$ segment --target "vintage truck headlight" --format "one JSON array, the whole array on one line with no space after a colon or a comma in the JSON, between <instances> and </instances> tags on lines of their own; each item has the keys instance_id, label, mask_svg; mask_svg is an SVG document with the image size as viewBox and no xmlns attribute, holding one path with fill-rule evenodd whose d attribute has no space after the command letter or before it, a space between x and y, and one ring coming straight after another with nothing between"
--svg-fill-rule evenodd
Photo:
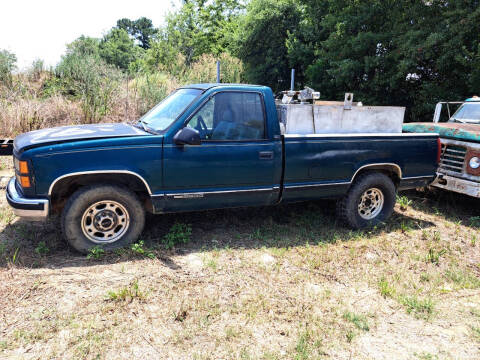
<instances>
[{"instance_id":1,"label":"vintage truck headlight","mask_svg":"<svg viewBox=\"0 0 480 360\"><path fill-rule=\"evenodd\" d=\"M478 169L480 166L480 158L476 156L473 156L469 161L469 167L473 169Z\"/></svg>"}]
</instances>

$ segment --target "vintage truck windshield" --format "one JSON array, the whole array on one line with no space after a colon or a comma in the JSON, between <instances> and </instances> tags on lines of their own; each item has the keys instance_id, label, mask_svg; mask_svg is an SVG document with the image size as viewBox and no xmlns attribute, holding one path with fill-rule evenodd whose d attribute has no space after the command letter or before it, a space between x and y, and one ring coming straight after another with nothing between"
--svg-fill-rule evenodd
<instances>
[{"instance_id":1,"label":"vintage truck windshield","mask_svg":"<svg viewBox=\"0 0 480 360\"><path fill-rule=\"evenodd\" d=\"M480 102L476 103L466 103L461 106L455 113L451 118L450 121L465 123L480 124Z\"/></svg>"},{"instance_id":2,"label":"vintage truck windshield","mask_svg":"<svg viewBox=\"0 0 480 360\"><path fill-rule=\"evenodd\" d=\"M156 132L160 132L166 130L193 101L202 91L198 89L179 89L163 100L142 117L139 121L143 126L145 125Z\"/></svg>"}]
</instances>

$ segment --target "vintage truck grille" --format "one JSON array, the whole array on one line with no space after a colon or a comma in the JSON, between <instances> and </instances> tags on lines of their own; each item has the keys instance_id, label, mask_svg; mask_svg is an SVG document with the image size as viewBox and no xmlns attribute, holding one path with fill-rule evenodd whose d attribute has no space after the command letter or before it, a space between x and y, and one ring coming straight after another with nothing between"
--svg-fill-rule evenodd
<instances>
[{"instance_id":1,"label":"vintage truck grille","mask_svg":"<svg viewBox=\"0 0 480 360\"><path fill-rule=\"evenodd\" d=\"M442 153L439 166L439 170L443 170L447 172L452 172L460 174L463 172L463 166L467 149L462 146L447 144L442 144Z\"/></svg>"}]
</instances>

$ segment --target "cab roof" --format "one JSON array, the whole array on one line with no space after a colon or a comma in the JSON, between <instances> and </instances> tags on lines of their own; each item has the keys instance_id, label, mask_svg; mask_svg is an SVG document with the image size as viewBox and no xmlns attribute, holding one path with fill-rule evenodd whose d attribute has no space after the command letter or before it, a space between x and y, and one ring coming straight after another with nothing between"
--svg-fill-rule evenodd
<instances>
[{"instance_id":1,"label":"cab roof","mask_svg":"<svg viewBox=\"0 0 480 360\"><path fill-rule=\"evenodd\" d=\"M202 83L198 84L191 84L180 87L183 88L192 88L196 89L207 90L216 87L263 87L260 85L243 84L225 83Z\"/></svg>"}]
</instances>

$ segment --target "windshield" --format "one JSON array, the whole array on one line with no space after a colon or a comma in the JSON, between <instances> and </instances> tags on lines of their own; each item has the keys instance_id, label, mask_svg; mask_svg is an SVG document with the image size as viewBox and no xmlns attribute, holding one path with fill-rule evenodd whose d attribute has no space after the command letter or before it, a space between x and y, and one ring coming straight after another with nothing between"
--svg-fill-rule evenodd
<instances>
[{"instance_id":1,"label":"windshield","mask_svg":"<svg viewBox=\"0 0 480 360\"><path fill-rule=\"evenodd\" d=\"M480 102L476 103L466 103L461 106L455 113L451 118L450 121L460 122L463 123L467 123L480 124Z\"/></svg>"},{"instance_id":2,"label":"windshield","mask_svg":"<svg viewBox=\"0 0 480 360\"><path fill-rule=\"evenodd\" d=\"M179 89L163 100L142 117L138 122L142 123L155 131L163 131L169 127L174 122L202 91L197 89Z\"/></svg>"}]
</instances>

